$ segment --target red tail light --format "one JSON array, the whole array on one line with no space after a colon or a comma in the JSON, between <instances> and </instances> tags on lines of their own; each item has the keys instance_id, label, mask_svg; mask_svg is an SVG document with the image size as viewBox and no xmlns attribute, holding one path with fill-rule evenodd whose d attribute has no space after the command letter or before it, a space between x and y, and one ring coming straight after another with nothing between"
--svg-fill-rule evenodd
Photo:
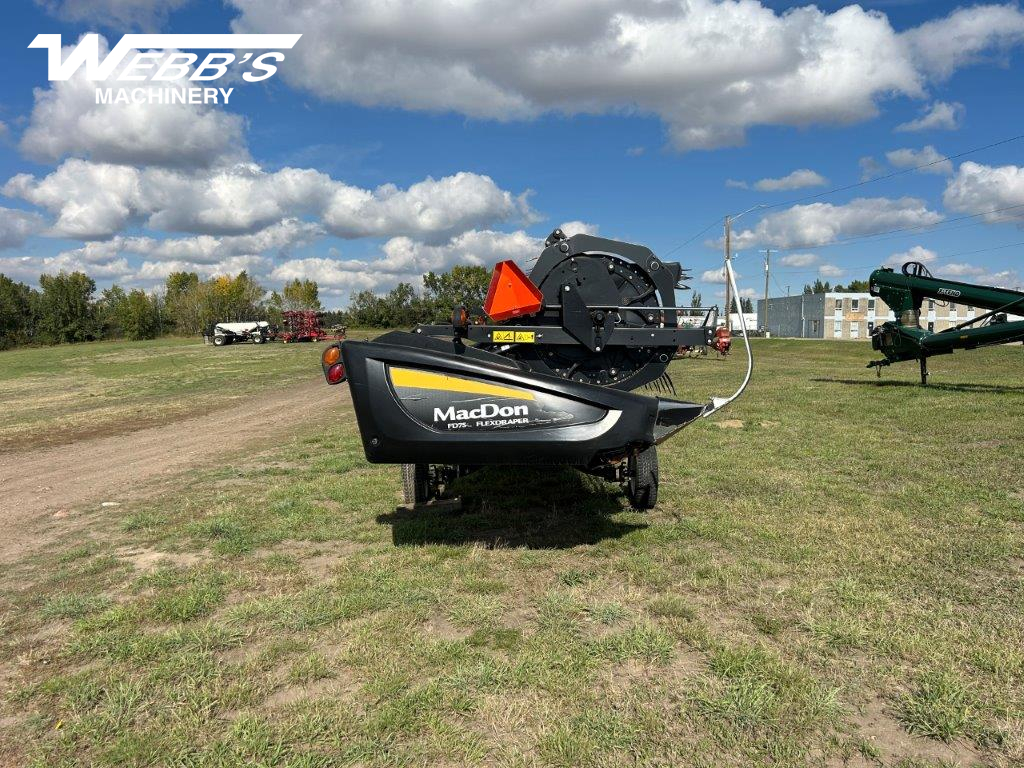
<instances>
[{"instance_id":1,"label":"red tail light","mask_svg":"<svg viewBox=\"0 0 1024 768\"><path fill-rule=\"evenodd\" d=\"M337 384L343 382L346 377L345 366L339 362L330 367L327 372L326 377L329 384Z\"/></svg>"}]
</instances>

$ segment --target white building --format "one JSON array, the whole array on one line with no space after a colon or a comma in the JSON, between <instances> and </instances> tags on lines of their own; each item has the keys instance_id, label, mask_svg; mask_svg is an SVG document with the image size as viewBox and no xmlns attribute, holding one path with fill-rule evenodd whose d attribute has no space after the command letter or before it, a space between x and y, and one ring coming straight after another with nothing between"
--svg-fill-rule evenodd
<instances>
[{"instance_id":1,"label":"white building","mask_svg":"<svg viewBox=\"0 0 1024 768\"><path fill-rule=\"evenodd\" d=\"M894 314L882 300L867 293L846 293L829 292L767 299L767 328L772 336L810 338L867 339L876 325L896 319ZM922 304L920 326L932 332L941 331L974 318L986 311L967 305L944 301L926 299ZM766 300L758 300L757 305L757 328L765 327Z\"/></svg>"}]
</instances>

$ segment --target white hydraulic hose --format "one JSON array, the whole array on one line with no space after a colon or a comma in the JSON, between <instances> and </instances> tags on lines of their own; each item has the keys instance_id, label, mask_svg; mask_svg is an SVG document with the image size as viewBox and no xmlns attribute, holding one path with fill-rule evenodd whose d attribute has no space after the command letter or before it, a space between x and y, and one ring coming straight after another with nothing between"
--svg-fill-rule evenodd
<instances>
[{"instance_id":1,"label":"white hydraulic hose","mask_svg":"<svg viewBox=\"0 0 1024 768\"><path fill-rule=\"evenodd\" d=\"M736 306L747 356L747 372L741 384L734 394L726 398L712 397L709 404L702 413L702 417L710 416L733 401L741 395L749 383L753 368L753 359L742 307L741 299L736 285L734 272L732 267L731 260L726 260L725 268ZM730 326L729 318L731 309L726 307L726 329Z\"/></svg>"}]
</instances>

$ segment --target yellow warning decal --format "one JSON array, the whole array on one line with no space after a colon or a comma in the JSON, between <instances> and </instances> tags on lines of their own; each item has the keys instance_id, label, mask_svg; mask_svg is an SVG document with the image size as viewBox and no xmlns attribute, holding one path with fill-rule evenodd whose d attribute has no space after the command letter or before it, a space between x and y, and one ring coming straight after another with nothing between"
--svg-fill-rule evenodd
<instances>
[{"instance_id":1,"label":"yellow warning decal","mask_svg":"<svg viewBox=\"0 0 1024 768\"><path fill-rule=\"evenodd\" d=\"M535 332L531 331L508 331L504 330L500 331L496 330L491 332L491 341L497 343L535 343Z\"/></svg>"},{"instance_id":2,"label":"yellow warning decal","mask_svg":"<svg viewBox=\"0 0 1024 768\"><path fill-rule=\"evenodd\" d=\"M501 386L484 382L425 371L391 367L389 371L391 381L394 386L488 395L534 401L534 394L530 391Z\"/></svg>"}]
</instances>

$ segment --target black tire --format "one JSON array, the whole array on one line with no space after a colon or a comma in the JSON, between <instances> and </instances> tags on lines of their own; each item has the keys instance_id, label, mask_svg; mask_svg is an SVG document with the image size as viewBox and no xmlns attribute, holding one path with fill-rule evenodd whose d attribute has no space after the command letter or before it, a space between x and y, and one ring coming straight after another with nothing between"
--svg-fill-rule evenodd
<instances>
[{"instance_id":1,"label":"black tire","mask_svg":"<svg viewBox=\"0 0 1024 768\"><path fill-rule=\"evenodd\" d=\"M264 337L260 334L256 334L253 338L253 342L256 344L260 344L264 343Z\"/></svg>"},{"instance_id":2,"label":"black tire","mask_svg":"<svg viewBox=\"0 0 1024 768\"><path fill-rule=\"evenodd\" d=\"M215 335L213 339L214 346L224 346L227 342L225 336L221 335Z\"/></svg>"},{"instance_id":3,"label":"black tire","mask_svg":"<svg viewBox=\"0 0 1024 768\"><path fill-rule=\"evenodd\" d=\"M642 511L653 509L657 503L658 495L659 473L657 453L655 445L629 458L628 468L630 475L627 486L627 494L631 505L634 509Z\"/></svg>"},{"instance_id":4,"label":"black tire","mask_svg":"<svg viewBox=\"0 0 1024 768\"><path fill-rule=\"evenodd\" d=\"M401 468L404 500L406 504L418 504L425 503L430 500L430 482L428 464L403 464Z\"/></svg>"}]
</instances>

